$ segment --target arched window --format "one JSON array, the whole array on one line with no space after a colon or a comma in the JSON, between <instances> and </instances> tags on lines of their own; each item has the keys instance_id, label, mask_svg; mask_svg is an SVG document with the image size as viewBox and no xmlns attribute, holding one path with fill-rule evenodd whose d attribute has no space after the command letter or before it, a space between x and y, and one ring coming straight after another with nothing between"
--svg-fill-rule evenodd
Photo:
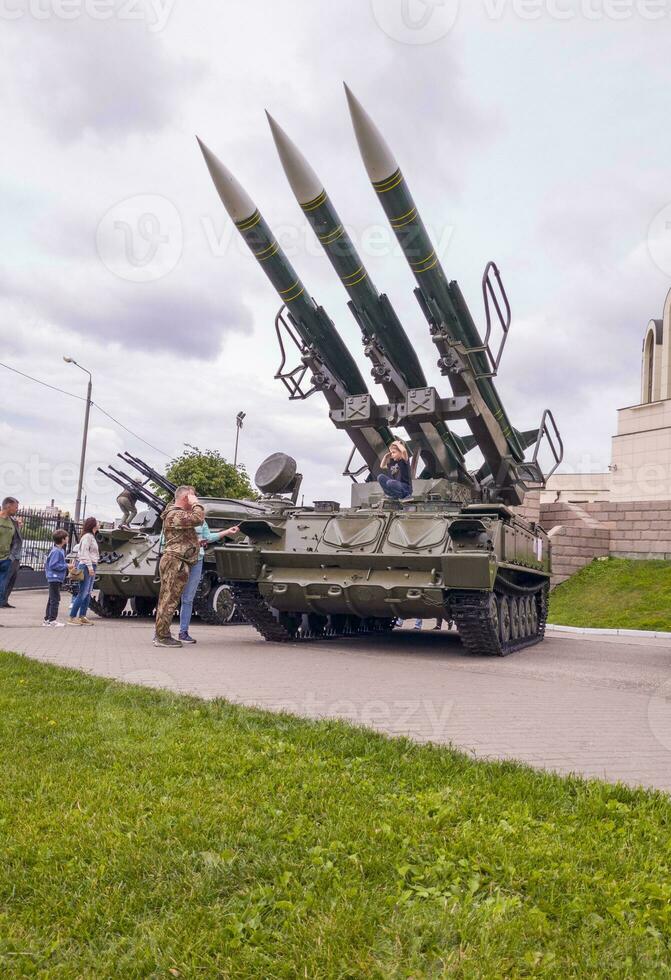
<instances>
[{"instance_id":1,"label":"arched window","mask_svg":"<svg viewBox=\"0 0 671 980\"><path fill-rule=\"evenodd\" d=\"M653 401L654 360L655 339L654 330L649 329L645 337L643 355L642 390L642 403L649 403Z\"/></svg>"}]
</instances>

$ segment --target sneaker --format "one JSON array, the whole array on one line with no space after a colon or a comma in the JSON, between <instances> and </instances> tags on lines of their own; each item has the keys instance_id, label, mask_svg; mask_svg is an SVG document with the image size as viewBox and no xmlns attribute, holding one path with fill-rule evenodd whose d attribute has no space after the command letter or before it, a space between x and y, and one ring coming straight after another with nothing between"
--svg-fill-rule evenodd
<instances>
[{"instance_id":1,"label":"sneaker","mask_svg":"<svg viewBox=\"0 0 671 980\"><path fill-rule=\"evenodd\" d=\"M421 631L422 629L423 628L419 625L415 625L413 628L416 630Z\"/></svg>"},{"instance_id":2,"label":"sneaker","mask_svg":"<svg viewBox=\"0 0 671 980\"><path fill-rule=\"evenodd\" d=\"M16 608L16 607L8 602L6 602L2 604L1 608L8 608L12 609Z\"/></svg>"},{"instance_id":3,"label":"sneaker","mask_svg":"<svg viewBox=\"0 0 671 980\"><path fill-rule=\"evenodd\" d=\"M69 617L67 621L67 625L70 626L80 626L82 625L81 620L77 618Z\"/></svg>"},{"instance_id":4,"label":"sneaker","mask_svg":"<svg viewBox=\"0 0 671 980\"><path fill-rule=\"evenodd\" d=\"M187 633L189 632L180 632L178 639L183 643L194 644L198 642Z\"/></svg>"},{"instance_id":5,"label":"sneaker","mask_svg":"<svg viewBox=\"0 0 671 980\"><path fill-rule=\"evenodd\" d=\"M437 626L432 627L433 631L438 631L442 630L442 626L435 625Z\"/></svg>"},{"instance_id":6,"label":"sneaker","mask_svg":"<svg viewBox=\"0 0 671 980\"><path fill-rule=\"evenodd\" d=\"M169 636L165 638L154 637L153 645L157 647L182 648L182 642L173 638L172 636Z\"/></svg>"},{"instance_id":7,"label":"sneaker","mask_svg":"<svg viewBox=\"0 0 671 980\"><path fill-rule=\"evenodd\" d=\"M51 625L51 621L45 620L42 622L42 626L45 627L50 627Z\"/></svg>"},{"instance_id":8,"label":"sneaker","mask_svg":"<svg viewBox=\"0 0 671 980\"><path fill-rule=\"evenodd\" d=\"M86 617L87 616L83 616L78 618L81 625L91 626L96 624L91 620Z\"/></svg>"},{"instance_id":9,"label":"sneaker","mask_svg":"<svg viewBox=\"0 0 671 980\"><path fill-rule=\"evenodd\" d=\"M53 621L49 624L51 627L58 628L63 628L65 624L58 621Z\"/></svg>"}]
</instances>

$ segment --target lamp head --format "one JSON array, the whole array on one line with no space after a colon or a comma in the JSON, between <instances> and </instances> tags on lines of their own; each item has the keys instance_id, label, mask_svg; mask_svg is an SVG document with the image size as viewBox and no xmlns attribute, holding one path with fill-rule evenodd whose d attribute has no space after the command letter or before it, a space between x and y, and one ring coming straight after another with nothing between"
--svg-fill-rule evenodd
<instances>
[{"instance_id":1,"label":"lamp head","mask_svg":"<svg viewBox=\"0 0 671 980\"><path fill-rule=\"evenodd\" d=\"M67 356L63 356L63 360L67 363L75 363L73 358Z\"/></svg>"}]
</instances>

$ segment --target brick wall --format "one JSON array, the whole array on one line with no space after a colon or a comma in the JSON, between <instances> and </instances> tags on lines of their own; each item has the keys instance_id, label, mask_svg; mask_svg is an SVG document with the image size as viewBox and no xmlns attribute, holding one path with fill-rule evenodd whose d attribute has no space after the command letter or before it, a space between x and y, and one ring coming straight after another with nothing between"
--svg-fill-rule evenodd
<instances>
[{"instance_id":1,"label":"brick wall","mask_svg":"<svg viewBox=\"0 0 671 980\"><path fill-rule=\"evenodd\" d=\"M671 501L642 501L632 502L597 501L583 504L558 503L540 504L540 523L551 535L553 546L553 586L564 580L594 558L609 555L618 557L671 559Z\"/></svg>"}]
</instances>

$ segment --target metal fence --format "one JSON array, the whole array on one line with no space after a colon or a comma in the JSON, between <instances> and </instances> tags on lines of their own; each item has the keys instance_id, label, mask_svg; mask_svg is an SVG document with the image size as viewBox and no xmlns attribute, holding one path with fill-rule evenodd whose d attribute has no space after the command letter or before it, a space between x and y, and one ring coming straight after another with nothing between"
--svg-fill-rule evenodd
<instances>
[{"instance_id":1,"label":"metal fence","mask_svg":"<svg viewBox=\"0 0 671 980\"><path fill-rule=\"evenodd\" d=\"M21 532L23 540L23 546L20 564L22 568L30 568L36 571L42 571L47 556L53 544L53 534L56 530L65 529L68 533L68 552L76 544L81 533L81 521L78 525L68 517L48 511L29 508L23 508L18 511L17 517L23 518L23 526Z\"/></svg>"}]
</instances>

